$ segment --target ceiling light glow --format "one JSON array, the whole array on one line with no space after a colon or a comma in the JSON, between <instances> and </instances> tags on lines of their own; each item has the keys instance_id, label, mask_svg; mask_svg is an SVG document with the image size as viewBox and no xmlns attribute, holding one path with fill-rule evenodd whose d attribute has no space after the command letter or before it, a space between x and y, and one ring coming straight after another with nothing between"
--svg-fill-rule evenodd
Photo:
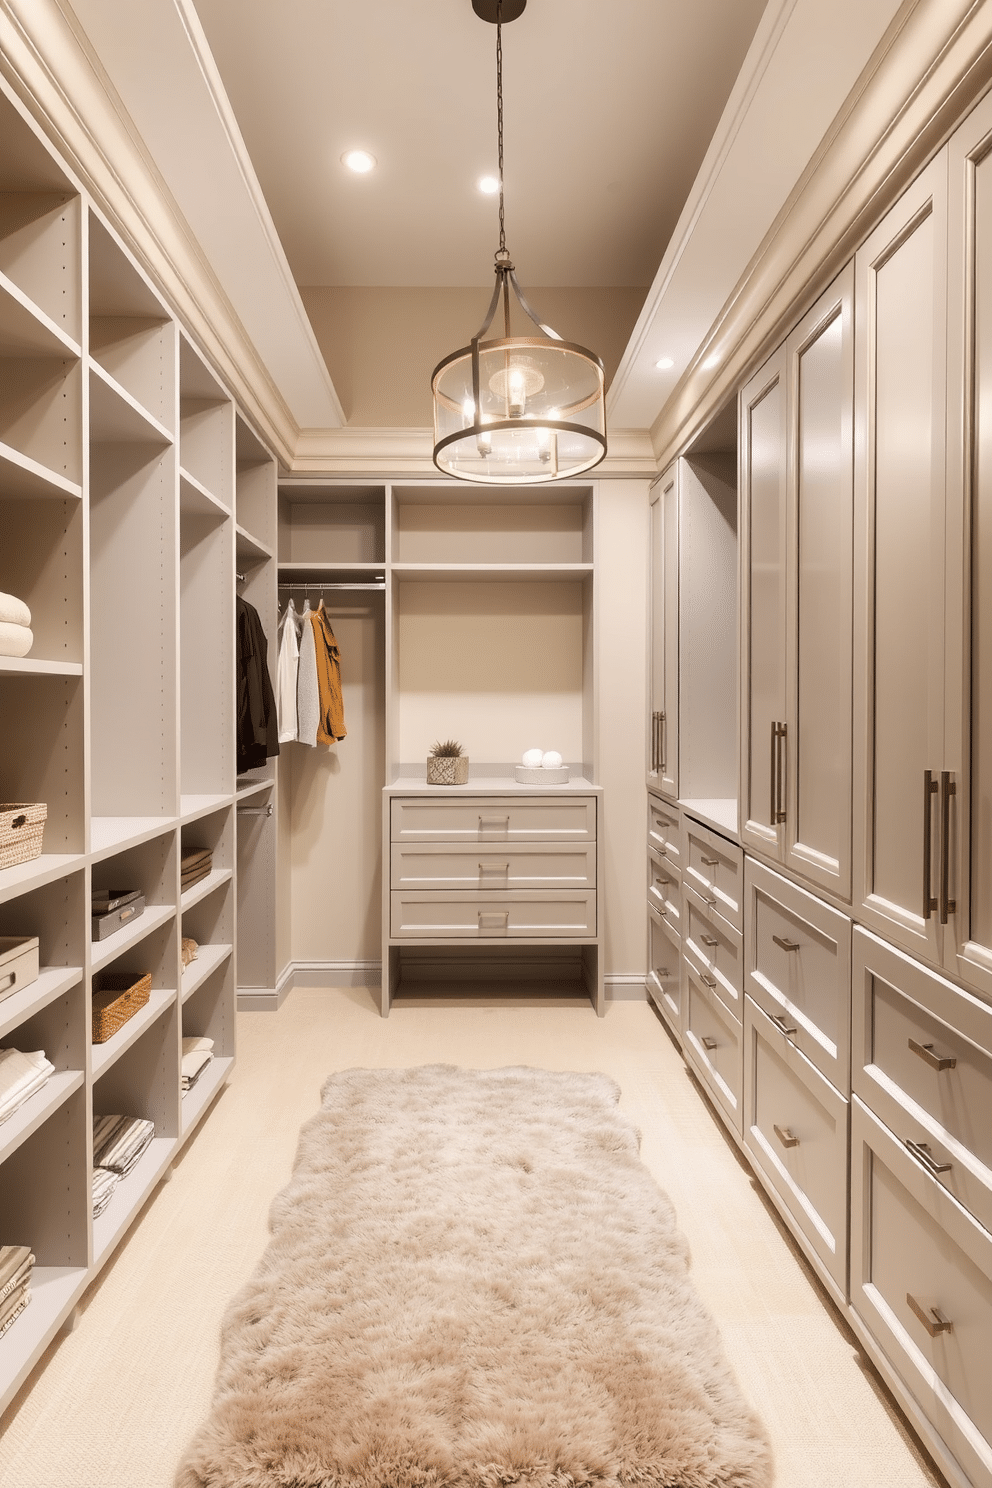
<instances>
[{"instance_id":1,"label":"ceiling light glow","mask_svg":"<svg viewBox=\"0 0 992 1488\"><path fill-rule=\"evenodd\" d=\"M377 163L376 159L370 152L360 149L353 149L344 153L341 158L344 165L352 172L358 174L365 174L373 170Z\"/></svg>"},{"instance_id":2,"label":"ceiling light glow","mask_svg":"<svg viewBox=\"0 0 992 1488\"><path fill-rule=\"evenodd\" d=\"M722 358L720 352L714 352L705 358L701 365L704 370L709 370L717 366Z\"/></svg>"},{"instance_id":3,"label":"ceiling light glow","mask_svg":"<svg viewBox=\"0 0 992 1488\"><path fill-rule=\"evenodd\" d=\"M489 195L497 194L499 190L499 179L493 176L483 176L478 183L478 188L480 192Z\"/></svg>"},{"instance_id":4,"label":"ceiling light glow","mask_svg":"<svg viewBox=\"0 0 992 1488\"><path fill-rule=\"evenodd\" d=\"M674 359L669 356L665 356L656 361L656 367L661 370L667 370L674 367Z\"/></svg>"}]
</instances>

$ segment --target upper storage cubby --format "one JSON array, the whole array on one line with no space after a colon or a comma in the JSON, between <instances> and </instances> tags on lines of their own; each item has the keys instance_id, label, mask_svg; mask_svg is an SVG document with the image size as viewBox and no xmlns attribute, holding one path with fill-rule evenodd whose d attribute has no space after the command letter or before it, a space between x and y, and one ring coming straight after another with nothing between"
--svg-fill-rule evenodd
<instances>
[{"instance_id":1,"label":"upper storage cubby","mask_svg":"<svg viewBox=\"0 0 992 1488\"><path fill-rule=\"evenodd\" d=\"M483 488L469 496L462 488L450 484L395 487L392 511L392 563L441 570L449 566L487 569L513 567L549 569L563 567L591 570L593 555L593 505L590 488L564 488L550 493L546 487L493 492Z\"/></svg>"},{"instance_id":2,"label":"upper storage cubby","mask_svg":"<svg viewBox=\"0 0 992 1488\"><path fill-rule=\"evenodd\" d=\"M276 535L276 467L274 458L239 414L235 421L236 483L236 519L238 527L271 553L275 551Z\"/></svg>"},{"instance_id":3,"label":"upper storage cubby","mask_svg":"<svg viewBox=\"0 0 992 1488\"><path fill-rule=\"evenodd\" d=\"M308 570L315 574L325 574L328 569L340 569L346 578L350 570L357 579L363 577L361 569L381 568L386 558L385 488L381 487L362 487L289 481L280 485L278 528L278 559L284 577L301 576Z\"/></svg>"},{"instance_id":4,"label":"upper storage cubby","mask_svg":"<svg viewBox=\"0 0 992 1488\"><path fill-rule=\"evenodd\" d=\"M133 402L169 435L174 434L176 358L176 331L171 319L124 249L91 210L89 216L89 351L102 376L94 386L90 395L106 401L107 391L123 394L124 402ZM110 390L102 385L108 381L114 385Z\"/></svg>"},{"instance_id":5,"label":"upper storage cubby","mask_svg":"<svg viewBox=\"0 0 992 1488\"><path fill-rule=\"evenodd\" d=\"M181 473L193 487L197 487L230 512L234 507L234 406L218 381L185 337L181 335L179 356L180 424L180 459Z\"/></svg>"}]
</instances>

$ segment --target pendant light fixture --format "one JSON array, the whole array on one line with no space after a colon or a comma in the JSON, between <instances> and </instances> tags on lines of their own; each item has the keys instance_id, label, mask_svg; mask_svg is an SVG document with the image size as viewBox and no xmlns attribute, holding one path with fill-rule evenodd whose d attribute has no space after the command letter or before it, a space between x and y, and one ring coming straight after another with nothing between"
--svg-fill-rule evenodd
<instances>
[{"instance_id":1,"label":"pendant light fixture","mask_svg":"<svg viewBox=\"0 0 992 1488\"><path fill-rule=\"evenodd\" d=\"M530 485L578 475L599 463L607 453L603 364L593 352L564 340L537 316L521 290L505 241L503 172L502 25L519 17L527 0L471 0L477 16L496 25L499 221L499 247L495 257L495 287L485 320L469 344L442 360L431 375L434 406L434 462L442 472L464 480L503 485ZM511 335L511 293L539 334ZM485 340L502 301L502 337Z\"/></svg>"}]
</instances>

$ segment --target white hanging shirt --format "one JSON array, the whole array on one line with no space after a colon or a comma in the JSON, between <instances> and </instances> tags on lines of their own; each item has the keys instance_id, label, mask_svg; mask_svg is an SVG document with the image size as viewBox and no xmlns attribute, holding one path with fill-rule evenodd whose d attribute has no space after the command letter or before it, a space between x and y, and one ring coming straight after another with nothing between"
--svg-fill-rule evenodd
<instances>
[{"instance_id":1,"label":"white hanging shirt","mask_svg":"<svg viewBox=\"0 0 992 1488\"><path fill-rule=\"evenodd\" d=\"M299 661L299 634L300 618L291 597L280 625L281 631L276 673L276 688L278 739L281 744L297 739L298 720L297 715L297 696Z\"/></svg>"},{"instance_id":2,"label":"white hanging shirt","mask_svg":"<svg viewBox=\"0 0 992 1488\"><path fill-rule=\"evenodd\" d=\"M299 648L297 695L297 728L296 739L316 748L316 736L320 721L320 702L316 662L316 648L309 601L307 601L301 617L302 631Z\"/></svg>"}]
</instances>

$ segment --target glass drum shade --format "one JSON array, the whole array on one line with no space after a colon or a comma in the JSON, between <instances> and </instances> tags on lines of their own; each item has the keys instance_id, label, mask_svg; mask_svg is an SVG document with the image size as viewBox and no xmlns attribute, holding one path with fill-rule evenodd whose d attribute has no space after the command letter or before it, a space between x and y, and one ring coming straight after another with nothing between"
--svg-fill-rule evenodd
<instances>
[{"instance_id":1,"label":"glass drum shade","mask_svg":"<svg viewBox=\"0 0 992 1488\"><path fill-rule=\"evenodd\" d=\"M470 344L443 360L433 372L435 463L443 473L480 483L535 484L580 474L600 462L606 453L604 378L602 363L592 352L572 343L540 337L516 337Z\"/></svg>"}]
</instances>

